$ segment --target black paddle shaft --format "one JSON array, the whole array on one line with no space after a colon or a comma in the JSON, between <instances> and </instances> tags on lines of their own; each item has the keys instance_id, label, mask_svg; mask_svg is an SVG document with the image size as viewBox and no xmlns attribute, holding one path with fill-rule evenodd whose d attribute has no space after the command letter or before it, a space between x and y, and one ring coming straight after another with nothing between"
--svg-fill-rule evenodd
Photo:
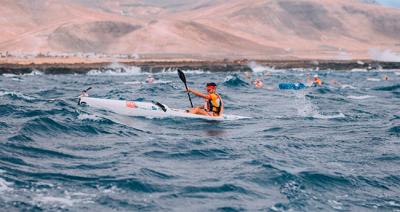
<instances>
[{"instance_id":1,"label":"black paddle shaft","mask_svg":"<svg viewBox=\"0 0 400 212\"><path fill-rule=\"evenodd\" d=\"M178 74L180 78L184 84L188 95L191 106L193 109L193 105L190 94L188 91L189 91L187 84L185 75L182 71L178 69Z\"/></svg>"},{"instance_id":2,"label":"black paddle shaft","mask_svg":"<svg viewBox=\"0 0 400 212\"><path fill-rule=\"evenodd\" d=\"M82 91L82 92L86 92L85 93L92 89L92 87L91 87L87 88L87 89Z\"/></svg>"}]
</instances>

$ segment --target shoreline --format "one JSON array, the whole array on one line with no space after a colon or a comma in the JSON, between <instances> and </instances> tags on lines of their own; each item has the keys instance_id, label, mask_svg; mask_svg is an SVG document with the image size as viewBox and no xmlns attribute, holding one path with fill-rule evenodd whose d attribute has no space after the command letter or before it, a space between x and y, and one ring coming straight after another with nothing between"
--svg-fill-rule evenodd
<instances>
[{"instance_id":1,"label":"shoreline","mask_svg":"<svg viewBox=\"0 0 400 212\"><path fill-rule=\"evenodd\" d=\"M301 68L306 69L335 70L342 71L356 69L365 69L369 70L380 69L400 69L400 62L384 62L369 60L313 60L309 59L277 60L250 60L246 59L238 60L205 60L183 59L170 59L122 60L73 60L69 59L63 60L58 59L53 61L51 58L46 60L0 60L0 74L23 74L30 73L35 70L39 71L45 74L84 74L92 70L98 70L102 71L114 69L113 64L119 64L123 70L124 66L139 67L144 72L155 73L170 69L195 70L200 70L216 72L227 72L234 71L236 72L251 71L251 65L254 64L277 69L297 69Z\"/></svg>"}]
</instances>

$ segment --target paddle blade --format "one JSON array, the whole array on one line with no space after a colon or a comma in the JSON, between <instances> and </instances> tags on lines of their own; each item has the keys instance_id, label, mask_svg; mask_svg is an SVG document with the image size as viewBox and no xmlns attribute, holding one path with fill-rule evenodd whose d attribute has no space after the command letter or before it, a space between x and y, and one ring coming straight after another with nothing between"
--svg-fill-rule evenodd
<instances>
[{"instance_id":1,"label":"paddle blade","mask_svg":"<svg viewBox=\"0 0 400 212\"><path fill-rule=\"evenodd\" d=\"M178 70L178 74L180 79L186 84L186 78L184 73L179 69Z\"/></svg>"}]
</instances>

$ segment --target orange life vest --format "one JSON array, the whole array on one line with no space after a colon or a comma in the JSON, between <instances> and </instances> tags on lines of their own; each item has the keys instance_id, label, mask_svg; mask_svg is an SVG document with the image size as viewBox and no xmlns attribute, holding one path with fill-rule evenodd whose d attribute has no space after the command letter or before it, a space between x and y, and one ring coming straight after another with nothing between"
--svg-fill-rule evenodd
<instances>
[{"instance_id":1,"label":"orange life vest","mask_svg":"<svg viewBox=\"0 0 400 212\"><path fill-rule=\"evenodd\" d=\"M206 109L208 112L212 112L219 115L220 111L221 113L222 102L221 98L218 94L214 93L210 94L209 95L209 99L206 103Z\"/></svg>"}]
</instances>

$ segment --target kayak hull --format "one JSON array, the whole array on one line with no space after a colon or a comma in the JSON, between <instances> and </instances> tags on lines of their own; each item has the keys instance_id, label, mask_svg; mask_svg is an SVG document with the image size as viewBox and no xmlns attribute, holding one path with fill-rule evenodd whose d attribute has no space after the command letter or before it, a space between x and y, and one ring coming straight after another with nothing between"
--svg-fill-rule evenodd
<instances>
[{"instance_id":1,"label":"kayak hull","mask_svg":"<svg viewBox=\"0 0 400 212\"><path fill-rule=\"evenodd\" d=\"M217 117L200 115L187 113L185 110L176 109L172 109L165 105L148 102L142 102L121 100L117 100L105 99L89 97L79 97L79 103L82 105L88 105L88 106L113 112L120 115L136 117L157 118L169 118L173 117L184 118L198 119L211 120L223 121L224 120L231 120L244 119L249 117L245 117L233 115L225 115Z\"/></svg>"},{"instance_id":2,"label":"kayak hull","mask_svg":"<svg viewBox=\"0 0 400 212\"><path fill-rule=\"evenodd\" d=\"M280 83L279 86L280 89L283 90L299 90L307 88L307 86L302 83Z\"/></svg>"}]
</instances>

